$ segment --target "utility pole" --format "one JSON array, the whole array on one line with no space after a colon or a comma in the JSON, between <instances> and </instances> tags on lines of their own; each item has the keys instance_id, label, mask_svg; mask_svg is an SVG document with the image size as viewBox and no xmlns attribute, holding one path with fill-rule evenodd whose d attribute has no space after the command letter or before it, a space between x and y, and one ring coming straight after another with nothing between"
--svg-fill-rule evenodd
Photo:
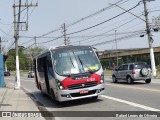
<instances>
[{"instance_id":1,"label":"utility pole","mask_svg":"<svg viewBox=\"0 0 160 120\"><path fill-rule=\"evenodd\" d=\"M156 76L156 72L155 61L153 47L152 42L153 44L153 40L151 36L151 33L149 25L148 13L147 9L147 5L146 0L143 0L144 8L145 17L146 21L146 27L148 38L149 47L150 53L151 66L152 70L152 76Z\"/></svg>"},{"instance_id":2,"label":"utility pole","mask_svg":"<svg viewBox=\"0 0 160 120\"><path fill-rule=\"evenodd\" d=\"M16 75L15 82L16 80L15 89L20 89L20 77L19 66L19 62L18 49L18 33L19 33L18 29L19 31L18 26L16 19L16 7L15 2L13 6L14 18L14 32L15 44L16 58ZM21 4L21 1L20 2Z\"/></svg>"},{"instance_id":3,"label":"utility pole","mask_svg":"<svg viewBox=\"0 0 160 120\"><path fill-rule=\"evenodd\" d=\"M70 43L70 37L67 37L67 45L71 44Z\"/></svg>"},{"instance_id":4,"label":"utility pole","mask_svg":"<svg viewBox=\"0 0 160 120\"><path fill-rule=\"evenodd\" d=\"M63 30L64 34L63 37L64 35L64 44L67 45L67 41L66 34L66 27L65 22L63 27L64 31Z\"/></svg>"},{"instance_id":5,"label":"utility pole","mask_svg":"<svg viewBox=\"0 0 160 120\"><path fill-rule=\"evenodd\" d=\"M36 36L34 37L35 43L35 49L36 47Z\"/></svg>"},{"instance_id":6,"label":"utility pole","mask_svg":"<svg viewBox=\"0 0 160 120\"><path fill-rule=\"evenodd\" d=\"M116 65L118 68L118 57L117 44L116 33L116 29L115 32L115 37L116 49L116 59L117 63Z\"/></svg>"},{"instance_id":7,"label":"utility pole","mask_svg":"<svg viewBox=\"0 0 160 120\"><path fill-rule=\"evenodd\" d=\"M28 5L28 0L27 0L27 4L22 5L21 2L21 0L19 0L19 5L15 5L15 0L13 6L14 21L14 32L15 44L16 58L16 76L15 81L16 81L15 85L15 89L20 89L20 78L19 63L18 49L18 45L19 33L20 29L19 28L19 24L23 22L20 22L21 7L26 7L26 8L30 7L34 7L38 6L38 4L34 5L31 3L32 4ZM18 21L16 21L16 7L20 8L19 9L18 16ZM27 18L28 20L28 15Z\"/></svg>"},{"instance_id":8,"label":"utility pole","mask_svg":"<svg viewBox=\"0 0 160 120\"><path fill-rule=\"evenodd\" d=\"M149 25L148 13L147 8L147 1L149 2L154 1L156 0L144 0L143 0L138 3L139 4L141 2L143 2L144 6L145 20L144 20L138 16L134 14L129 11L128 11L125 9L115 4L113 4L120 8L133 15L140 19L146 23L146 29L148 37L149 48L150 52L150 56L152 71L152 76L156 76L156 72L155 61L153 47L152 42L153 44L153 40L151 36L151 33Z\"/></svg>"}]
</instances>

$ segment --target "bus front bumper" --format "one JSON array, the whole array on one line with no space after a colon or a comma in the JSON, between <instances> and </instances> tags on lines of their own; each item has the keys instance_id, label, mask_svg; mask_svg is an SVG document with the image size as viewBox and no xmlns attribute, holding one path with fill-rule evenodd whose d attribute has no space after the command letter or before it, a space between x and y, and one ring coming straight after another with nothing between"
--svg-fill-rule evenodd
<instances>
[{"instance_id":1,"label":"bus front bumper","mask_svg":"<svg viewBox=\"0 0 160 120\"><path fill-rule=\"evenodd\" d=\"M105 90L105 84L103 83L104 84L100 84L96 86L87 88L80 89L68 90L59 90L57 93L57 100L60 101L66 101L79 99L91 97L97 96L103 94L104 94Z\"/></svg>"}]
</instances>

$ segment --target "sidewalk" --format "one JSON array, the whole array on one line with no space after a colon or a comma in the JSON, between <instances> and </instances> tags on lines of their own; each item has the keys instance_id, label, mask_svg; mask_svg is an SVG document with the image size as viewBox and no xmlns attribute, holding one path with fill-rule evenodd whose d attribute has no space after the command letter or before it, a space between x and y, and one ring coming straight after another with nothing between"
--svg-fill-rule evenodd
<instances>
[{"instance_id":1,"label":"sidewalk","mask_svg":"<svg viewBox=\"0 0 160 120\"><path fill-rule=\"evenodd\" d=\"M5 88L0 88L0 119L3 120L35 120L45 120L42 116L41 118L41 114L35 103L22 89L18 90L14 90L14 86L13 85L8 83ZM15 116L13 117L6 117L8 116ZM14 113L18 112L17 113L17 114ZM36 113L38 114L35 114Z\"/></svg>"}]
</instances>

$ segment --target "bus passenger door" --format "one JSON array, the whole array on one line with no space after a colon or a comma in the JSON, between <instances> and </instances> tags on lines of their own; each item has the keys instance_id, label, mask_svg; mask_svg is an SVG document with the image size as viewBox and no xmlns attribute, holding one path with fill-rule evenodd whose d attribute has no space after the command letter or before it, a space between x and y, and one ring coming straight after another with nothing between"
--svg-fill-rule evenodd
<instances>
[{"instance_id":1,"label":"bus passenger door","mask_svg":"<svg viewBox=\"0 0 160 120\"><path fill-rule=\"evenodd\" d=\"M38 89L39 89L39 84L37 74L37 70L36 59L33 60L33 66L34 64L33 68L34 66L35 79L36 84Z\"/></svg>"},{"instance_id":2,"label":"bus passenger door","mask_svg":"<svg viewBox=\"0 0 160 120\"><path fill-rule=\"evenodd\" d=\"M45 57L47 56L43 57L43 61L44 65L43 63L44 70L44 74L46 87L47 93L50 94L50 88L48 76L48 70L47 57Z\"/></svg>"}]
</instances>

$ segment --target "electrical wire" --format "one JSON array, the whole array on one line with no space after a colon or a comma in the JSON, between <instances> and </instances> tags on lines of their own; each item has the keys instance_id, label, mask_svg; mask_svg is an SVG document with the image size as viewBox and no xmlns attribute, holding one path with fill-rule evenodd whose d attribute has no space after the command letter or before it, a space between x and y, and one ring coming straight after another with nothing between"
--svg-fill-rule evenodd
<instances>
[{"instance_id":1,"label":"electrical wire","mask_svg":"<svg viewBox=\"0 0 160 120\"><path fill-rule=\"evenodd\" d=\"M87 19L96 15L106 10L112 6L114 5L110 5L109 7L104 8L101 10L88 16L81 19L75 22L73 22L73 23L68 25L67 27L74 25L85 19ZM38 37L42 37L57 31L61 30L61 28L54 30L40 36ZM49 41L40 43L38 43L36 44L41 44L46 43L52 41L54 40L52 40ZM121 0L115 3L116 4L117 4L123 1L124 0ZM55 39L53 39L56 40L60 38L64 36L61 36ZM127 1L123 2L124 3L130 0L125 0ZM23 43L24 44L27 42ZM30 39L29 41L31 41Z\"/></svg>"},{"instance_id":2,"label":"electrical wire","mask_svg":"<svg viewBox=\"0 0 160 120\"><path fill-rule=\"evenodd\" d=\"M25 50L33 46L34 44L35 43L32 44L24 49Z\"/></svg>"},{"instance_id":3,"label":"electrical wire","mask_svg":"<svg viewBox=\"0 0 160 120\"><path fill-rule=\"evenodd\" d=\"M82 32L90 29L98 26L105 23L118 17L124 14L129 11L130 11L140 5L140 1L138 4L131 8L126 11L123 12L109 19L97 24L87 28L74 32L67 34L65 35L70 35ZM62 36L64 35L60 36L54 39L47 41L39 43L36 44L41 44L50 42L58 39L64 37Z\"/></svg>"},{"instance_id":4,"label":"electrical wire","mask_svg":"<svg viewBox=\"0 0 160 120\"><path fill-rule=\"evenodd\" d=\"M117 35L122 35L134 33L144 33L146 31L142 30L138 30L140 31L133 31L127 32L117 33ZM115 36L115 33L111 33L113 34L106 34L102 35L104 37L94 40L94 41L101 40L108 37ZM84 41L86 40L82 40L80 41L70 42L73 44L79 42L84 43L82 44L86 44L90 42L94 42L93 41L93 40L85 42ZM98 35L95 37L101 37L101 35Z\"/></svg>"},{"instance_id":5,"label":"electrical wire","mask_svg":"<svg viewBox=\"0 0 160 120\"><path fill-rule=\"evenodd\" d=\"M140 5L140 3L137 4L137 5L131 8L124 12L122 12L122 13L115 16L109 19L97 24L84 29L74 32L67 34L65 35L70 35L78 33L83 32L87 30L91 29L98 26L110 21L124 14L129 11L130 11Z\"/></svg>"},{"instance_id":6,"label":"electrical wire","mask_svg":"<svg viewBox=\"0 0 160 120\"><path fill-rule=\"evenodd\" d=\"M92 17L105 11L112 7L114 5L109 5L111 6L108 6L94 13L82 18L81 19L69 24L69 25L66 26L67 28L72 26L80 22ZM60 29L61 31L61 28L57 28L57 29L51 31L39 36L39 37L43 37L55 32L59 31ZM117 4L121 2L125 0L119 0L119 1L114 4ZM126 0L124 3L128 1L130 0Z\"/></svg>"},{"instance_id":7,"label":"electrical wire","mask_svg":"<svg viewBox=\"0 0 160 120\"><path fill-rule=\"evenodd\" d=\"M113 6L114 8L114 5L110 5L92 14L82 18L81 19L74 22L66 26L67 27L73 26L74 25L89 18L101 13L107 10L112 8ZM117 2L113 4L117 4L123 1L124 0L120 0ZM124 3L128 1L130 0L128 0L124 2L122 3Z\"/></svg>"},{"instance_id":8,"label":"electrical wire","mask_svg":"<svg viewBox=\"0 0 160 120\"><path fill-rule=\"evenodd\" d=\"M136 19L138 18L135 18L131 19L131 20L124 23L123 24L113 28L112 29L98 35L102 36L105 35L105 34L110 32L116 29L118 29L127 24L135 20ZM87 39L83 40L80 41L86 41L97 37L98 36L94 36Z\"/></svg>"},{"instance_id":9,"label":"electrical wire","mask_svg":"<svg viewBox=\"0 0 160 120\"><path fill-rule=\"evenodd\" d=\"M14 43L13 41L11 45L10 45L6 51L8 52L12 47L15 43L15 40Z\"/></svg>"},{"instance_id":10,"label":"electrical wire","mask_svg":"<svg viewBox=\"0 0 160 120\"><path fill-rule=\"evenodd\" d=\"M135 33L137 34L132 34L125 36L119 37L121 38L116 38L116 41L119 41L131 38L136 37L138 36L139 38L140 33ZM97 44L92 44L92 46L96 46L103 45L107 43L115 42L115 39L111 39L113 40L108 40L103 42L95 43ZM146 33L146 32L145 31L145 33Z\"/></svg>"},{"instance_id":11,"label":"electrical wire","mask_svg":"<svg viewBox=\"0 0 160 120\"><path fill-rule=\"evenodd\" d=\"M8 36L13 36L11 35L10 35L2 30L1 28L0 30L1 32Z\"/></svg>"}]
</instances>

